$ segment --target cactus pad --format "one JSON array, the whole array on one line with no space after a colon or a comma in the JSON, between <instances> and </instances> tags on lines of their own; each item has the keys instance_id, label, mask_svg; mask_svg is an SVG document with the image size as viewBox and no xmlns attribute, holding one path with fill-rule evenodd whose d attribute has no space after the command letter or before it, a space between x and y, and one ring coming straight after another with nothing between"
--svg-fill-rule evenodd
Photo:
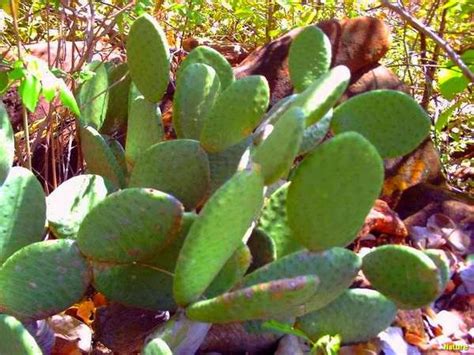
<instances>
[{"instance_id":1,"label":"cactus pad","mask_svg":"<svg viewBox=\"0 0 474 355\"><path fill-rule=\"evenodd\" d=\"M135 85L131 85L129 101L129 106L128 121L126 143L126 155L127 166L133 167L140 154L154 144L158 143L163 140L164 135L161 118L161 112L159 107L156 103L152 103L146 100L137 90Z\"/></svg>"},{"instance_id":2,"label":"cactus pad","mask_svg":"<svg viewBox=\"0 0 474 355\"><path fill-rule=\"evenodd\" d=\"M275 244L273 241L266 233L259 229L254 229L247 243L251 253L252 258L252 262L249 268L248 272L251 272L275 260L276 258L276 251Z\"/></svg>"},{"instance_id":3,"label":"cactus pad","mask_svg":"<svg viewBox=\"0 0 474 355\"><path fill-rule=\"evenodd\" d=\"M8 315L0 314L0 354L4 354L38 355L42 354L42 352L34 338L22 324L15 318Z\"/></svg>"},{"instance_id":4,"label":"cactus pad","mask_svg":"<svg viewBox=\"0 0 474 355\"><path fill-rule=\"evenodd\" d=\"M332 128L335 133L350 131L356 131L365 137L376 147L383 158L391 158L407 154L413 150L428 136L430 127L430 118L420 105L412 98L403 92L388 90L375 90L353 97L336 108L332 122Z\"/></svg>"},{"instance_id":5,"label":"cactus pad","mask_svg":"<svg viewBox=\"0 0 474 355\"><path fill-rule=\"evenodd\" d=\"M311 25L303 29L294 39L291 44L289 51L288 62L290 77L294 87L297 92L303 91L312 84L315 80L328 71L331 63L331 43L328 38L322 30L315 26Z\"/></svg>"},{"instance_id":6,"label":"cactus pad","mask_svg":"<svg viewBox=\"0 0 474 355\"><path fill-rule=\"evenodd\" d=\"M108 79L108 74L105 65L97 60L87 65L86 69L92 71L95 75L81 86L79 93L78 100L81 110L81 114L79 119L82 127L91 126L97 130L101 128L105 119L108 105L108 88L109 84Z\"/></svg>"},{"instance_id":7,"label":"cactus pad","mask_svg":"<svg viewBox=\"0 0 474 355\"><path fill-rule=\"evenodd\" d=\"M293 278L283 279L255 285L247 288L227 293L212 299L197 302L189 306L186 310L186 314L189 319L199 321L217 323L228 323L232 322L259 319L263 319L282 315L295 313L314 293L318 287L318 278L313 275L306 275Z\"/></svg>"},{"instance_id":8,"label":"cactus pad","mask_svg":"<svg viewBox=\"0 0 474 355\"><path fill-rule=\"evenodd\" d=\"M213 106L216 99L220 92L220 82L216 72L213 68L205 64L199 63L195 63L187 66L183 71L176 84L176 89L173 101L173 124L178 138L186 138L198 140L200 136L205 117Z\"/></svg>"},{"instance_id":9,"label":"cactus pad","mask_svg":"<svg viewBox=\"0 0 474 355\"><path fill-rule=\"evenodd\" d=\"M85 127L80 130L81 140L81 147L87 166L87 171L92 174L97 174L107 179L117 187L121 187L125 186L125 173L116 158L114 154L105 140L93 127Z\"/></svg>"},{"instance_id":10,"label":"cactus pad","mask_svg":"<svg viewBox=\"0 0 474 355\"><path fill-rule=\"evenodd\" d=\"M305 114L300 108L296 107L285 112L282 116L275 124L271 133L255 150L252 157L253 161L261 166L264 179L266 185L276 182L281 176L289 171L297 154L303 137L303 133L305 125Z\"/></svg>"},{"instance_id":11,"label":"cactus pad","mask_svg":"<svg viewBox=\"0 0 474 355\"><path fill-rule=\"evenodd\" d=\"M305 158L298 168L293 178L288 192L287 201L288 222L295 238L309 249L317 251L337 246L344 246L348 244L355 238L358 231L362 226L382 187L384 173L382 160L373 146L362 136L354 132L349 132L338 136L321 145Z\"/></svg>"},{"instance_id":12,"label":"cactus pad","mask_svg":"<svg viewBox=\"0 0 474 355\"><path fill-rule=\"evenodd\" d=\"M423 252L428 256L429 256L438 268L440 284L439 289L441 292L445 289L448 282L450 278L450 271L449 262L446 255L444 251L439 249L427 249Z\"/></svg>"},{"instance_id":13,"label":"cactus pad","mask_svg":"<svg viewBox=\"0 0 474 355\"><path fill-rule=\"evenodd\" d=\"M257 270L247 275L240 286L247 287L260 283L283 278L289 278L309 274L313 274L317 275L320 281L318 289L310 299L305 303L305 312L309 312L324 307L338 297L350 285L360 269L362 262L360 258L354 253L349 250L342 248L333 248L326 251L317 253L306 251L302 251L293 253L264 266Z\"/></svg>"},{"instance_id":14,"label":"cactus pad","mask_svg":"<svg viewBox=\"0 0 474 355\"><path fill-rule=\"evenodd\" d=\"M154 267L141 264L124 264L118 265L97 263L93 263L93 267L94 279L93 284L95 288L109 299L129 306L153 310L174 310L176 306L173 300L172 293L172 275Z\"/></svg>"},{"instance_id":15,"label":"cactus pad","mask_svg":"<svg viewBox=\"0 0 474 355\"><path fill-rule=\"evenodd\" d=\"M269 88L265 77L256 75L254 76L249 76L234 82L220 94L205 121L200 138L201 143L207 152L219 152L224 150L239 142L250 135L259 123L268 106L269 100Z\"/></svg>"},{"instance_id":16,"label":"cactus pad","mask_svg":"<svg viewBox=\"0 0 474 355\"><path fill-rule=\"evenodd\" d=\"M204 46L200 46L195 48L186 56L185 60L181 63L176 75L178 81L180 77L187 67L191 65L196 63L200 63L205 64L213 68L217 74L219 78L220 84L222 89L224 89L234 82L234 76L233 69L224 56L223 56L217 51L212 48Z\"/></svg>"},{"instance_id":17,"label":"cactus pad","mask_svg":"<svg viewBox=\"0 0 474 355\"><path fill-rule=\"evenodd\" d=\"M79 251L75 242L68 239L38 242L27 246L14 253L0 268L0 311L14 316L20 319L42 319L62 311L81 299L91 281L91 271L86 260Z\"/></svg>"},{"instance_id":18,"label":"cactus pad","mask_svg":"<svg viewBox=\"0 0 474 355\"><path fill-rule=\"evenodd\" d=\"M292 232L288 224L286 205L288 189L290 183L288 182L276 190L265 203L259 221L258 228L270 236L275 245L276 258L278 259L286 255L303 248L301 244L292 237Z\"/></svg>"},{"instance_id":19,"label":"cactus pad","mask_svg":"<svg viewBox=\"0 0 474 355\"><path fill-rule=\"evenodd\" d=\"M306 89L297 96L290 106L296 106L302 108L306 115L306 127L309 127L317 122L332 108L347 88L350 78L350 72L348 68L344 66L337 66L321 76L316 80Z\"/></svg>"},{"instance_id":20,"label":"cactus pad","mask_svg":"<svg viewBox=\"0 0 474 355\"><path fill-rule=\"evenodd\" d=\"M414 309L425 306L434 301L442 290L440 289L441 279L437 266L430 257L421 251L407 246L397 245L385 245L374 249L369 253L364 256L362 269L367 279L371 282L372 286L391 299L396 303L399 308L406 309Z\"/></svg>"},{"instance_id":21,"label":"cactus pad","mask_svg":"<svg viewBox=\"0 0 474 355\"><path fill-rule=\"evenodd\" d=\"M389 326L394 321L396 314L396 307L394 303L378 292L370 289L349 289L327 306L321 309L308 314L298 319L294 327L303 331L314 341L325 335L340 335L343 343L348 343L368 341Z\"/></svg>"},{"instance_id":22,"label":"cactus pad","mask_svg":"<svg viewBox=\"0 0 474 355\"><path fill-rule=\"evenodd\" d=\"M14 153L14 140L13 131L9 119L8 115L2 104L0 104L0 187L7 177L8 174L13 163Z\"/></svg>"},{"instance_id":23,"label":"cactus pad","mask_svg":"<svg viewBox=\"0 0 474 355\"><path fill-rule=\"evenodd\" d=\"M159 338L154 339L148 343L146 345L142 351L141 355L173 355L173 353L165 341Z\"/></svg>"},{"instance_id":24,"label":"cactus pad","mask_svg":"<svg viewBox=\"0 0 474 355\"><path fill-rule=\"evenodd\" d=\"M263 179L260 173L256 171L244 171L236 174L215 192L202 209L198 218L192 225L179 255L175 271L174 294L176 302L180 305L186 305L199 298L215 278L227 261L241 244L243 238L255 218L263 203Z\"/></svg>"},{"instance_id":25,"label":"cactus pad","mask_svg":"<svg viewBox=\"0 0 474 355\"><path fill-rule=\"evenodd\" d=\"M169 60L169 50L165 33L152 16L148 14L144 14L134 21L130 29L126 46L130 76L137 87L147 100L153 103L159 102L164 94L168 85L170 65Z\"/></svg>"},{"instance_id":26,"label":"cactus pad","mask_svg":"<svg viewBox=\"0 0 474 355\"><path fill-rule=\"evenodd\" d=\"M304 130L303 137L298 154L299 155L307 154L323 141L328 132L330 127L330 123L332 119L333 110L331 108L319 121L312 125L308 127Z\"/></svg>"},{"instance_id":27,"label":"cactus pad","mask_svg":"<svg viewBox=\"0 0 474 355\"><path fill-rule=\"evenodd\" d=\"M129 188L114 193L108 196L91 210L84 219L79 229L77 240L80 250L87 256L97 261L124 263L138 261L148 258L161 249L175 238L180 226L183 206L174 197L156 190L141 188Z\"/></svg>"},{"instance_id":28,"label":"cactus pad","mask_svg":"<svg viewBox=\"0 0 474 355\"><path fill-rule=\"evenodd\" d=\"M103 178L97 175L80 175L72 178L59 185L47 198L47 217L49 227L58 238L75 238L81 223L87 213L96 205L106 197L110 189Z\"/></svg>"},{"instance_id":29,"label":"cactus pad","mask_svg":"<svg viewBox=\"0 0 474 355\"><path fill-rule=\"evenodd\" d=\"M199 141L184 139L166 141L154 145L144 152L143 152L132 171L129 185L132 187L150 187L170 194L174 196L182 202L186 209L191 210L197 207L207 196L210 186L210 178L209 163L206 152L200 147Z\"/></svg>"},{"instance_id":30,"label":"cactus pad","mask_svg":"<svg viewBox=\"0 0 474 355\"><path fill-rule=\"evenodd\" d=\"M44 193L42 187L34 175L27 169L20 167L13 167L4 183L0 188L0 214L1 218L0 229L0 265L12 254L19 249L27 245L42 240L46 218L46 203Z\"/></svg>"}]
</instances>

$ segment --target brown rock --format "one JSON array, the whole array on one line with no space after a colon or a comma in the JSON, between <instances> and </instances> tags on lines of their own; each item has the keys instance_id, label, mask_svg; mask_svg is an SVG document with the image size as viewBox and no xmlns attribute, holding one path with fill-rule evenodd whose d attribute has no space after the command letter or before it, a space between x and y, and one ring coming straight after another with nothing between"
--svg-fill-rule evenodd
<instances>
[{"instance_id":1,"label":"brown rock","mask_svg":"<svg viewBox=\"0 0 474 355\"><path fill-rule=\"evenodd\" d=\"M362 68L377 63L384 55L390 46L389 31L386 25L380 20L369 17L360 17L354 19L340 20L331 20L322 22L317 25L324 31L331 41L333 54L332 66L346 65L354 75ZM292 86L289 79L287 59L290 45L292 41L303 28L297 28L264 46L259 48L249 55L234 71L238 78L257 74L265 76L268 80L272 95L271 100L272 104L284 97L292 93Z\"/></svg>"}]
</instances>

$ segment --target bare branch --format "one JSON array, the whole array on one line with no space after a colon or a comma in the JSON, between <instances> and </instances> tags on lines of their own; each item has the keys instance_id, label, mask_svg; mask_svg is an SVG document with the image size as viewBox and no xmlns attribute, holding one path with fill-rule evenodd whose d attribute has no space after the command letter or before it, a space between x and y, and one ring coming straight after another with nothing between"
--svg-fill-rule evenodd
<instances>
[{"instance_id":1,"label":"bare branch","mask_svg":"<svg viewBox=\"0 0 474 355\"><path fill-rule=\"evenodd\" d=\"M462 60L461 58L448 43L435 33L430 27L426 26L419 21L403 8L401 7L399 2L397 0L397 4L393 3L388 0L381 0L382 5L397 13L398 15L413 27L423 33L434 41L445 51L448 56L461 70L464 76L472 83L474 83L474 75L468 67Z\"/></svg>"}]
</instances>

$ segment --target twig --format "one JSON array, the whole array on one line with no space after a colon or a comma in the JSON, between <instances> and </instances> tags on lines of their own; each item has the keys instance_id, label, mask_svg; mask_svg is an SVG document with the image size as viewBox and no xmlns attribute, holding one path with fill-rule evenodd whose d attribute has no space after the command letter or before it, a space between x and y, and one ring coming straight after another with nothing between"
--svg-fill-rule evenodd
<instances>
[{"instance_id":1,"label":"twig","mask_svg":"<svg viewBox=\"0 0 474 355\"><path fill-rule=\"evenodd\" d=\"M400 5L398 0L396 5L388 0L381 0L382 5L397 13L401 17L413 27L423 33L434 41L445 51L448 56L461 70L464 76L472 83L474 83L474 75L471 71L462 60L461 58L448 43L439 36L430 28L424 25L403 8Z\"/></svg>"}]
</instances>

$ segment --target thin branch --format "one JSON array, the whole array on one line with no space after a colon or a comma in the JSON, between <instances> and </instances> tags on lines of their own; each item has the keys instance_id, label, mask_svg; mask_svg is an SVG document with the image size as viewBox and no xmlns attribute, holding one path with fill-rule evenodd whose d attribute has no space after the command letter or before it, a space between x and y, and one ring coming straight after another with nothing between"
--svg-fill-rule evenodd
<instances>
[{"instance_id":1,"label":"thin branch","mask_svg":"<svg viewBox=\"0 0 474 355\"><path fill-rule=\"evenodd\" d=\"M448 43L439 36L430 28L424 25L403 8L399 4L398 0L396 5L388 0L381 0L382 5L397 13L398 15L413 27L423 33L434 41L445 51L448 56L461 70L464 76L472 83L474 83L474 75L461 58Z\"/></svg>"}]
</instances>

